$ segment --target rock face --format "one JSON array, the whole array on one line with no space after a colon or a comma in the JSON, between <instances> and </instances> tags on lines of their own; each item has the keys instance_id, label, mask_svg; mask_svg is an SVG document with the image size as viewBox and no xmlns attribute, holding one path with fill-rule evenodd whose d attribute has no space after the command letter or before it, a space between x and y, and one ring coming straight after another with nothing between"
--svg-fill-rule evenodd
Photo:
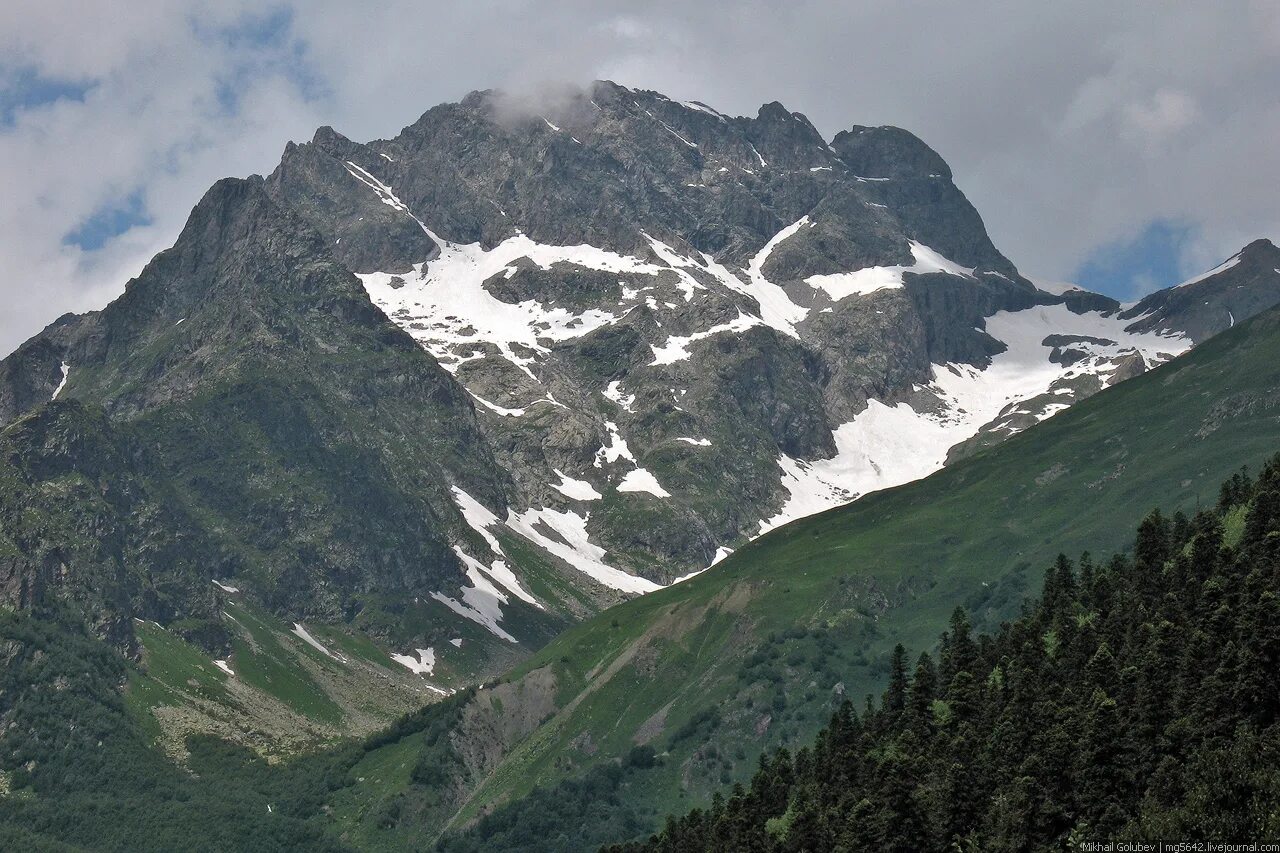
<instances>
[{"instance_id":1,"label":"rock face","mask_svg":"<svg viewBox=\"0 0 1280 853\"><path fill-rule=\"evenodd\" d=\"M389 642L445 644L459 622L481 627L498 656L538 644L570 619L705 568L745 541L784 522L929 473L953 458L1004 438L1105 386L1170 358L1225 326L1215 312L1240 320L1280 299L1275 248L1259 242L1207 278L1155 295L1127 310L1096 293L1039 289L997 250L939 154L901 128L853 127L827 142L804 117L772 102L748 119L601 81L543 115L490 91L432 109L393 139L357 144L324 127L309 144L291 145L270 177L220 181L196 208L180 238L102 312L59 320L0 364L0 421L15 449L44 418L99 417L140 496L179 518L120 510L110 523L139 547L93 558L128 577L126 596L112 604L82 595L91 611L165 619L218 613L200 571L236 579L282 614L361 622ZM35 533L10 548L10 599L54 566ZM6 513L53 486L13 461ZM179 529L191 544L183 562L150 556L149 541ZM62 582L74 588L81 569L70 561ZM47 513L81 512L46 501ZM71 469L96 464L75 454Z\"/></svg>"},{"instance_id":2,"label":"rock face","mask_svg":"<svg viewBox=\"0 0 1280 853\"><path fill-rule=\"evenodd\" d=\"M1128 328L1141 332L1178 329L1198 343L1280 302L1275 280L1280 273L1280 250L1267 239L1259 239L1245 246L1241 251L1210 271L1178 286L1153 293L1126 310L1120 317L1134 320Z\"/></svg>"}]
</instances>

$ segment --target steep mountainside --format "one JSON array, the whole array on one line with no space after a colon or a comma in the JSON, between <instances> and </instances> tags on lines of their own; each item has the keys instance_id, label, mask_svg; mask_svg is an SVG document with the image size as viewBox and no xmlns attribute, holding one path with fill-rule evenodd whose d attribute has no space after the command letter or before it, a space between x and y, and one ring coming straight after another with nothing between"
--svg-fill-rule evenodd
<instances>
[{"instance_id":1,"label":"steep mountainside","mask_svg":"<svg viewBox=\"0 0 1280 853\"><path fill-rule=\"evenodd\" d=\"M567 626L615 602L694 574L783 523L925 475L1172 357L1223 326L1199 301L1238 322L1280 298L1280 272L1268 271L1269 244L1257 244L1206 277L1129 309L1085 291L1048 292L1025 279L995 247L940 155L900 128L855 127L826 141L803 116L772 102L748 119L603 82L540 113L491 91L432 109L394 139L357 144L324 127L309 144L289 145L273 175L217 183L195 209L178 240L101 312L61 318L0 364L0 423L7 452L0 503L0 586L9 602L30 607L55 597L76 603L101 635L129 651L163 645L159 635L135 636L136 619L153 620L235 673L260 646L225 605L229 596L282 629L269 632L293 656L303 630L332 628L418 678L382 710L497 674ZM352 692L316 674L334 702Z\"/></svg>"},{"instance_id":2,"label":"steep mountainside","mask_svg":"<svg viewBox=\"0 0 1280 853\"><path fill-rule=\"evenodd\" d=\"M470 401L448 374L369 302L357 280L330 255L322 237L265 193L261 179L221 181L197 207L174 248L158 256L120 298L100 313L62 320L14 358L52 348L68 376L51 401L0 433L5 456L0 472L0 580L9 602L38 609L56 599L74 602L103 635L127 649L135 648L134 619L162 623L205 650L208 663L232 653L230 668L238 670L236 642L253 634L226 606L234 592L296 622L347 623L432 675L425 657L450 647L455 659L435 673L437 686L469 682L519 658L596 605L586 584L567 584L545 563L529 559L525 577L544 567L538 597L504 602L510 625L520 625L521 640L496 628L488 601L454 592L467 571L466 555L491 546L467 521L457 496L475 494L494 504L512 486L479 433ZM430 694L416 675L384 710L396 714ZM413 673L382 655L398 679ZM386 713L357 725L356 730L387 720ZM345 732L340 719L330 719L331 734Z\"/></svg>"},{"instance_id":3,"label":"steep mountainside","mask_svg":"<svg viewBox=\"0 0 1280 853\"><path fill-rule=\"evenodd\" d=\"M589 791L623 804L652 828L663 813L703 802L720 786L750 774L760 750L806 742L839 703L879 688L894 644L930 649L959 603L984 627L1012 615L1058 551L1121 549L1131 523L1153 507L1191 512L1218 499L1218 484L1244 462L1255 466L1280 444L1280 314L1273 310L1222 334L1173 362L1102 393L996 447L915 483L876 494L767 535L704 575L622 605L567 632L498 684L480 690L452 715L447 750L433 734L433 760L450 771L433 781L380 772L377 784L349 788L334 796L340 822L367 846L403 847L424 830L465 827L475 818L531 795L582 802L584 822L602 802ZM624 791L604 768L645 745L653 747L662 763L625 775ZM371 753L354 769L362 775L422 748L416 735ZM399 817L389 825L385 818L392 801Z\"/></svg>"}]
</instances>

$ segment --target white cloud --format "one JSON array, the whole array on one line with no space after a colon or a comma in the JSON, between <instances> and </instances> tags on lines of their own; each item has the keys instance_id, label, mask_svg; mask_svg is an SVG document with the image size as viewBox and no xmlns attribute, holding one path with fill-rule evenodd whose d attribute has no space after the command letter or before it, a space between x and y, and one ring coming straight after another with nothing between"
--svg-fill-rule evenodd
<instances>
[{"instance_id":1,"label":"white cloud","mask_svg":"<svg viewBox=\"0 0 1280 853\"><path fill-rule=\"evenodd\" d=\"M6 351L63 311L99 307L152 254L170 243L204 188L223 175L270 171L287 139L308 139L315 126L329 123L357 140L392 135L426 109L480 87L531 88L604 76L746 115L775 98L807 114L827 135L854 124L901 124L940 150L987 221L995 243L1026 271L1056 280L1068 275L1093 249L1158 218L1196 223L1200 239L1184 260L1190 271L1216 261L1255 236L1280 236L1272 176L1280 173L1280 14L1273 3L1240 1L1172 7L1162 2L1053 4L841 2L800 0L794 3L481 0L450 6L402 0L360 5L327 0L263 3L147 0L121 5L11 0L0 6L0 72L30 67L48 78L94 82L82 102L62 102L19 113L13 128L0 127L0 297L0 350ZM88 254L63 243L63 237L103 204L138 190L153 220ZM215 38L220 30L292 10L285 39ZM229 85L238 96L232 111L220 97Z\"/></svg>"},{"instance_id":2,"label":"white cloud","mask_svg":"<svg viewBox=\"0 0 1280 853\"><path fill-rule=\"evenodd\" d=\"M1131 104L1125 108L1125 115L1129 123L1143 136L1160 140L1169 135L1187 129L1195 119L1198 111L1196 101L1184 92L1168 89L1160 89L1151 98L1141 102Z\"/></svg>"}]
</instances>

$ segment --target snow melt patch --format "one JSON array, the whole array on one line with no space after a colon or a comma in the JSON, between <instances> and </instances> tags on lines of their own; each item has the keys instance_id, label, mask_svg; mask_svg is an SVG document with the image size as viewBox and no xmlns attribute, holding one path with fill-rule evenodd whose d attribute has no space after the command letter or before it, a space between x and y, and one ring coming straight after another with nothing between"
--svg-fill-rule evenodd
<instances>
[{"instance_id":1,"label":"snow melt patch","mask_svg":"<svg viewBox=\"0 0 1280 853\"><path fill-rule=\"evenodd\" d=\"M339 658L329 650L312 635L307 630L302 623L295 622L293 627L292 632L302 640L328 657L336 660Z\"/></svg>"},{"instance_id":2,"label":"snow melt patch","mask_svg":"<svg viewBox=\"0 0 1280 853\"><path fill-rule=\"evenodd\" d=\"M616 404L625 411L629 412L633 411L633 405L636 398L634 394L626 394L621 391L621 380L615 380L610 382L606 389L601 394Z\"/></svg>"},{"instance_id":3,"label":"snow melt patch","mask_svg":"<svg viewBox=\"0 0 1280 853\"><path fill-rule=\"evenodd\" d=\"M504 554L497 539L488 529L499 521L498 517L478 501L457 486L453 486L451 490L456 504L470 527L482 536L493 553L500 556Z\"/></svg>"},{"instance_id":4,"label":"snow melt patch","mask_svg":"<svg viewBox=\"0 0 1280 853\"><path fill-rule=\"evenodd\" d=\"M456 648L461 648L463 644L463 638L457 638L449 639L449 643Z\"/></svg>"},{"instance_id":5,"label":"snow melt patch","mask_svg":"<svg viewBox=\"0 0 1280 853\"><path fill-rule=\"evenodd\" d=\"M646 593L660 588L658 584L643 578L631 575L604 563L606 551L589 540L586 528L587 518L571 511L558 511L547 507L518 513L510 510L507 522L508 527L598 582L608 587L631 593ZM543 532L543 527L549 530L555 538Z\"/></svg>"},{"instance_id":6,"label":"snow melt patch","mask_svg":"<svg viewBox=\"0 0 1280 853\"><path fill-rule=\"evenodd\" d=\"M225 584L215 579L212 579L212 583L217 586L225 592L234 594L240 592L239 588Z\"/></svg>"},{"instance_id":7,"label":"snow melt patch","mask_svg":"<svg viewBox=\"0 0 1280 853\"><path fill-rule=\"evenodd\" d=\"M61 362L61 378L51 396L50 400L56 400L67 384L70 370L70 365L65 362Z\"/></svg>"},{"instance_id":8,"label":"snow melt patch","mask_svg":"<svg viewBox=\"0 0 1280 853\"><path fill-rule=\"evenodd\" d=\"M1176 286L1178 288L1186 287L1200 282L1208 278L1230 269L1238 264L1241 259L1241 255L1237 254L1211 269L1192 278L1187 280Z\"/></svg>"},{"instance_id":9,"label":"snow melt patch","mask_svg":"<svg viewBox=\"0 0 1280 853\"><path fill-rule=\"evenodd\" d=\"M395 661L401 664L416 674L423 675L432 675L436 661L435 651L432 647L425 649L416 649L417 656L393 653L389 656Z\"/></svg>"},{"instance_id":10,"label":"snow melt patch","mask_svg":"<svg viewBox=\"0 0 1280 853\"><path fill-rule=\"evenodd\" d=\"M834 301L839 301L849 296L870 294L883 289L897 289L903 287L903 275L907 273L923 274L942 273L972 278L974 269L960 266L929 247L914 240L909 243L914 261L910 266L874 266L851 272L809 276L805 280L810 286L823 291Z\"/></svg>"},{"instance_id":11,"label":"snow melt patch","mask_svg":"<svg viewBox=\"0 0 1280 853\"><path fill-rule=\"evenodd\" d=\"M555 246L537 243L521 233L486 251L480 244L453 244L426 229L441 250L435 258L417 266L414 273L401 275L379 272L359 275L372 300L423 345L446 369L453 370L466 359L454 350L483 343L495 346L504 357L537 380L529 366L537 362L534 356L516 353L516 348L542 356L550 351L542 342L574 339L615 321L621 314L593 308L578 314L564 308L547 308L532 298L513 305L495 298L482 285L495 275L513 273L516 262L526 258L544 271L560 262L604 272L658 276L669 268L587 245ZM398 278L404 283L393 287L392 280Z\"/></svg>"},{"instance_id":12,"label":"snow melt patch","mask_svg":"<svg viewBox=\"0 0 1280 853\"><path fill-rule=\"evenodd\" d=\"M617 424L607 420L605 424L610 440L609 444L604 446L597 452L594 464L597 467L624 459L634 463L636 459L630 450L626 440L621 436Z\"/></svg>"},{"instance_id":13,"label":"snow melt patch","mask_svg":"<svg viewBox=\"0 0 1280 853\"><path fill-rule=\"evenodd\" d=\"M660 498L667 498L672 496L659 483L654 475L644 468L637 468L628 472L616 487L618 492L646 492Z\"/></svg>"},{"instance_id":14,"label":"snow melt patch","mask_svg":"<svg viewBox=\"0 0 1280 853\"><path fill-rule=\"evenodd\" d=\"M501 604L506 603L508 599L485 574L484 566L455 547L455 552L464 563L466 574L472 585L461 589L462 602L440 592L431 593L432 597L463 617L477 623L498 637L514 644L519 642L500 626L499 622L502 617Z\"/></svg>"},{"instance_id":15,"label":"snow melt patch","mask_svg":"<svg viewBox=\"0 0 1280 853\"><path fill-rule=\"evenodd\" d=\"M1115 369L1118 359L1138 352L1150 366L1187 351L1191 341L1180 335L1125 332L1127 322L1095 312L1076 315L1063 305L1048 305L1015 312L1000 312L986 319L986 332L1008 346L985 370L966 364L934 365L932 382L926 388L940 401L936 411L918 412L903 401L892 407L872 399L864 411L832 433L838 451L832 459L805 461L781 455L782 483L790 495L779 514L760 523L761 534L792 521L850 501L870 492L920 479L941 468L951 447L971 437L1012 404L1048 393L1056 380L1091 373L1105 378ZM1042 343L1051 334L1114 340L1114 345L1088 344L1091 356L1068 367L1048 361L1053 348ZM1067 407L1056 402L1042 409L1038 417L1047 417Z\"/></svg>"},{"instance_id":16,"label":"snow melt patch","mask_svg":"<svg viewBox=\"0 0 1280 853\"><path fill-rule=\"evenodd\" d=\"M689 358L689 344L726 332L739 333L754 326L761 324L761 320L739 312L738 317L733 320L687 336L669 336L660 349L652 346L654 358L650 365L666 365Z\"/></svg>"},{"instance_id":17,"label":"snow melt patch","mask_svg":"<svg viewBox=\"0 0 1280 853\"><path fill-rule=\"evenodd\" d=\"M601 500L603 496L588 481L571 478L558 469L553 469L555 474L560 477L561 482L552 486L566 496L574 500L587 501Z\"/></svg>"}]
</instances>

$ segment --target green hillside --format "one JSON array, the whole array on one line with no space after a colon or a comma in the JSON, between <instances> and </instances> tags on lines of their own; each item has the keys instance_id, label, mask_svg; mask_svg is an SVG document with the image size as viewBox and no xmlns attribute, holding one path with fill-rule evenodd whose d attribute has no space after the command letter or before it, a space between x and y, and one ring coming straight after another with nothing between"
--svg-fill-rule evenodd
<instances>
[{"instance_id":1,"label":"green hillside","mask_svg":"<svg viewBox=\"0 0 1280 853\"><path fill-rule=\"evenodd\" d=\"M846 702L810 748L764 760L749 789L728 791L707 810L693 810L645 844L621 845L613 853L867 850L911 852L1082 850L1081 841L1186 838L1219 843L1280 837L1280 778L1274 763L1280 748L1280 686L1273 674L1280 651L1280 560L1280 460L1279 455L1266 464L1256 486L1245 475L1232 476L1217 506L1171 519L1156 510L1138 526L1131 553L1102 562L1060 556L1045 578L1040 601L994 635L973 637L963 611L958 608L937 660L922 652L913 666L903 646L895 648L889 683L879 706L859 714ZM470 834L487 849L532 837L528 825L512 823L492 832L490 820Z\"/></svg>"},{"instance_id":2,"label":"green hillside","mask_svg":"<svg viewBox=\"0 0 1280 853\"><path fill-rule=\"evenodd\" d=\"M751 544L704 576L617 607L571 629L491 689L480 690L451 736L456 762L448 793L459 809L449 828L463 827L479 814L650 745L662 762L622 778L625 802L644 822L703 801L722 784L748 775L762 750L808 741L843 698L857 699L883 685L892 646L931 648L957 605L966 606L980 629L1014 614L1058 552L1122 549L1134 523L1156 505L1170 512L1217 501L1217 484L1242 464L1256 464L1280 446L1280 314L1270 312L1209 341L1185 357L1098 395L1007 442L926 479L785 527ZM401 818L361 832L389 847L408 846L440 811L414 805L439 799L431 786L369 786L350 797L343 819L357 823L393 796ZM491 746L479 756L474 743L487 736Z\"/></svg>"}]
</instances>

